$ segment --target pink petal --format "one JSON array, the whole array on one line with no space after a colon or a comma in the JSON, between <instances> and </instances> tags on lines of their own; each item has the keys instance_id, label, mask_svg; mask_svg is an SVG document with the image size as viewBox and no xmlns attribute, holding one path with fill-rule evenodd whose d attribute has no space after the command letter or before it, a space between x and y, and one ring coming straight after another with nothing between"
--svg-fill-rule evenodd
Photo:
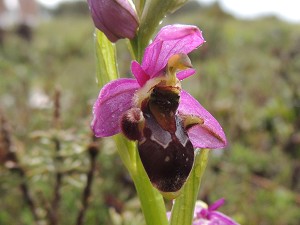
<instances>
[{"instance_id":1,"label":"pink petal","mask_svg":"<svg viewBox=\"0 0 300 225\"><path fill-rule=\"evenodd\" d=\"M178 110L180 114L185 115L192 115L197 116L205 122L201 125L196 125L192 127L188 130L188 134L190 139L192 143L195 148L212 148L210 149L219 148L224 148L227 144L227 140L222 128L216 119L195 99L191 95L184 91L181 91L180 102Z\"/></svg>"},{"instance_id":2,"label":"pink petal","mask_svg":"<svg viewBox=\"0 0 300 225\"><path fill-rule=\"evenodd\" d=\"M139 87L139 85L135 79L128 79L122 78L113 81L107 84L102 88L100 92L97 100L94 105L93 109L93 113L94 117L91 126L94 132L95 136L100 137L104 137L111 136L120 132L120 128L119 123L121 115L127 110L132 107L132 99L135 92Z\"/></svg>"},{"instance_id":3,"label":"pink petal","mask_svg":"<svg viewBox=\"0 0 300 225\"><path fill-rule=\"evenodd\" d=\"M212 211L211 213L210 211L209 217L210 223L207 224L216 225L238 225L240 224L234 221L234 220L220 212L216 211Z\"/></svg>"},{"instance_id":4,"label":"pink petal","mask_svg":"<svg viewBox=\"0 0 300 225\"><path fill-rule=\"evenodd\" d=\"M193 75L194 73L195 75L196 70L195 70L191 68L183 71L179 71L181 72L177 73L177 77L179 80L183 80L188 77Z\"/></svg>"},{"instance_id":5,"label":"pink petal","mask_svg":"<svg viewBox=\"0 0 300 225\"><path fill-rule=\"evenodd\" d=\"M224 205L225 201L225 199L223 198L220 199L211 204L208 208L208 210L212 211L215 210L216 210L223 205Z\"/></svg>"},{"instance_id":6,"label":"pink petal","mask_svg":"<svg viewBox=\"0 0 300 225\"><path fill-rule=\"evenodd\" d=\"M171 56L175 54L182 53L187 54L199 46L204 42L201 31L195 26L187 25L178 25L171 25L163 27L157 35L152 43L147 47L145 51L144 56L142 63L142 67L147 74L152 78L160 74L167 64L168 60Z\"/></svg>"},{"instance_id":7,"label":"pink petal","mask_svg":"<svg viewBox=\"0 0 300 225\"><path fill-rule=\"evenodd\" d=\"M149 81L149 75L145 73L145 72L137 61L132 61L131 65L131 69L132 73L135 77L137 80L137 81L141 87L145 84L148 79Z\"/></svg>"}]
</instances>

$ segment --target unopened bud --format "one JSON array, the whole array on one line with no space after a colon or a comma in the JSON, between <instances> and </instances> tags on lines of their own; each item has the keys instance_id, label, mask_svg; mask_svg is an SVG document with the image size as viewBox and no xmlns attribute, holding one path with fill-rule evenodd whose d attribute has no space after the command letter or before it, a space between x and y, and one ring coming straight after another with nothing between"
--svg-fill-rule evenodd
<instances>
[{"instance_id":1,"label":"unopened bud","mask_svg":"<svg viewBox=\"0 0 300 225\"><path fill-rule=\"evenodd\" d=\"M130 39L134 38L137 29L139 25L137 15L133 4L130 3L129 0L88 0L88 3L95 26L104 33L111 42L115 42L120 39L124 38L128 38Z\"/></svg>"}]
</instances>

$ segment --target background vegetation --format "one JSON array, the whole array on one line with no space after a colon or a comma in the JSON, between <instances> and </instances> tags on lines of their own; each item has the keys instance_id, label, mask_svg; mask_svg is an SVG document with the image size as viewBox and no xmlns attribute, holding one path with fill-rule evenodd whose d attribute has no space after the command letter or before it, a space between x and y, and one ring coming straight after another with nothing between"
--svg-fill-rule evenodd
<instances>
[{"instance_id":1,"label":"background vegetation","mask_svg":"<svg viewBox=\"0 0 300 225\"><path fill-rule=\"evenodd\" d=\"M111 137L95 141L89 128L92 105L99 91L95 81L95 56L93 40L93 26L85 3L61 5L58 9L46 12L54 16L35 27L32 41L25 40L16 34L14 29L7 31L0 47L0 175L0 224L20 225L39 224L84 224L120 224L141 225L143 220L133 185L118 156ZM271 17L248 21L238 20L223 12L217 4L209 7L204 7L191 2L167 19L161 24L180 23L194 24L200 27L207 42L190 56L198 74L183 82L183 87L191 92L221 123L229 140L229 147L224 150L211 150L209 166L204 177L199 198L209 203L225 196L227 204L220 210L245 225L295 225L300 224L300 124L300 25L286 23ZM125 41L121 41L118 51L120 73L130 77L130 60Z\"/></svg>"}]
</instances>

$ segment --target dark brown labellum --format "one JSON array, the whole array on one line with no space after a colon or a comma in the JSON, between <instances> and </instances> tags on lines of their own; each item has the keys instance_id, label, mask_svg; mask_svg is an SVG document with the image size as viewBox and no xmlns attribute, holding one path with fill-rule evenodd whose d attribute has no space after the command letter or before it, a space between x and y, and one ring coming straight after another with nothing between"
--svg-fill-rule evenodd
<instances>
[{"instance_id":1,"label":"dark brown labellum","mask_svg":"<svg viewBox=\"0 0 300 225\"><path fill-rule=\"evenodd\" d=\"M160 82L152 88L149 98L144 99L140 108L133 108L125 112L121 120L121 127L125 136L132 140L137 140L139 153L143 165L153 185L160 191L173 196L180 190L188 177L192 168L194 160L194 149L185 129L181 117L177 114L177 110L179 103L179 98L180 88L175 86L168 86Z\"/></svg>"},{"instance_id":2,"label":"dark brown labellum","mask_svg":"<svg viewBox=\"0 0 300 225\"><path fill-rule=\"evenodd\" d=\"M144 113L145 120L144 137L138 144L139 153L145 169L151 181L156 188L163 192L176 192L180 190L189 175L193 165L194 159L194 149L182 125L181 119L176 115L174 118L176 123L176 131L172 133L163 129L157 122L151 113Z\"/></svg>"},{"instance_id":3,"label":"dark brown labellum","mask_svg":"<svg viewBox=\"0 0 300 225\"><path fill-rule=\"evenodd\" d=\"M194 151L192 143L190 141L181 119L176 112L179 104L179 92L178 88L172 86L156 85L153 89L149 99L147 99L142 109L145 121L142 132L143 136L138 143L138 147L140 156L145 169L151 181L156 188L163 192L176 192L180 190L189 175L193 165L194 159Z\"/></svg>"}]
</instances>

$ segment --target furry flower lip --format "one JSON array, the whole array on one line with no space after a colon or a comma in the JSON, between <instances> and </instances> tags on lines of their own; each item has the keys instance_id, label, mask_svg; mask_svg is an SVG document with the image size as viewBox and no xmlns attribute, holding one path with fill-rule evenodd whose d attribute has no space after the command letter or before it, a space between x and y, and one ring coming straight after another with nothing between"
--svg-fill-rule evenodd
<instances>
[{"instance_id":1,"label":"furry flower lip","mask_svg":"<svg viewBox=\"0 0 300 225\"><path fill-rule=\"evenodd\" d=\"M96 137L102 137L111 136L121 132L128 138L138 142L138 148L141 160L152 184L159 190L166 193L175 193L180 190L189 175L193 165L195 148L224 148L227 144L226 137L220 125L212 115L195 99L187 92L181 88L180 80L187 78L195 73L187 54L204 43L201 31L195 26L177 24L163 27L152 42L145 50L144 56L141 64L133 60L131 70L135 78L123 78L112 81L103 87L94 105L93 112L94 116L91 126Z\"/></svg>"},{"instance_id":2,"label":"furry flower lip","mask_svg":"<svg viewBox=\"0 0 300 225\"><path fill-rule=\"evenodd\" d=\"M125 38L132 39L135 35L137 29L139 25L138 18L133 4L131 4L129 0L88 0L88 3L95 26L104 33L111 42L115 42L120 39Z\"/></svg>"}]
</instances>

